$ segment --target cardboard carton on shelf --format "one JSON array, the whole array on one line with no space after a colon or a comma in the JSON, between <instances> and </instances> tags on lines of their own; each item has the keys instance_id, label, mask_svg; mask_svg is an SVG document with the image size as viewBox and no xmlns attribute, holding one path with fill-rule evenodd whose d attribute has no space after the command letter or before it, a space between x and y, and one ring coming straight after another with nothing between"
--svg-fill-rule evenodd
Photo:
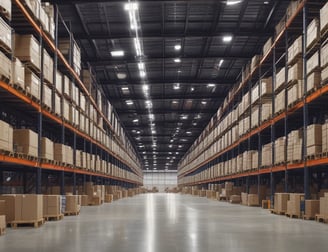
<instances>
[{"instance_id":1,"label":"cardboard carton on shelf","mask_svg":"<svg viewBox=\"0 0 328 252\"><path fill-rule=\"evenodd\" d=\"M328 3L326 3L320 10L320 30L322 34L326 31L327 31L328 27Z\"/></svg>"},{"instance_id":2,"label":"cardboard carton on shelf","mask_svg":"<svg viewBox=\"0 0 328 252\"><path fill-rule=\"evenodd\" d=\"M38 156L38 135L34 131L27 129L14 129L13 134L13 143L15 148L13 149L17 152L36 157Z\"/></svg>"},{"instance_id":3,"label":"cardboard carton on shelf","mask_svg":"<svg viewBox=\"0 0 328 252\"><path fill-rule=\"evenodd\" d=\"M322 46L320 52L321 67L324 68L328 66L328 44L326 44Z\"/></svg>"},{"instance_id":4,"label":"cardboard carton on shelf","mask_svg":"<svg viewBox=\"0 0 328 252\"><path fill-rule=\"evenodd\" d=\"M308 125L307 130L307 146L320 145L322 145L322 125L320 124L311 124L313 125Z\"/></svg>"},{"instance_id":5,"label":"cardboard carton on shelf","mask_svg":"<svg viewBox=\"0 0 328 252\"><path fill-rule=\"evenodd\" d=\"M35 68L40 71L41 61L41 56L40 58L41 53L41 49L40 45L33 35L17 35L16 33L15 38L15 45L14 56L18 58L22 61L24 62L28 62L30 64Z\"/></svg>"},{"instance_id":6,"label":"cardboard carton on shelf","mask_svg":"<svg viewBox=\"0 0 328 252\"><path fill-rule=\"evenodd\" d=\"M44 106L45 104L48 108L52 109L52 92L51 88L46 85L44 85L43 88L43 100Z\"/></svg>"},{"instance_id":7,"label":"cardboard carton on shelf","mask_svg":"<svg viewBox=\"0 0 328 252\"><path fill-rule=\"evenodd\" d=\"M12 8L12 4L11 6L12 1L10 0L0 0L0 6L3 10L3 12L9 20L11 20Z\"/></svg>"},{"instance_id":8,"label":"cardboard carton on shelf","mask_svg":"<svg viewBox=\"0 0 328 252\"><path fill-rule=\"evenodd\" d=\"M262 55L266 55L269 51L271 49L272 43L272 37L270 37L266 42L263 47L262 53L264 54Z\"/></svg>"},{"instance_id":9,"label":"cardboard carton on shelf","mask_svg":"<svg viewBox=\"0 0 328 252\"><path fill-rule=\"evenodd\" d=\"M308 49L312 46L318 41L320 37L320 33L319 20L316 18L311 21L311 22L307 27L307 39L306 48Z\"/></svg>"},{"instance_id":10,"label":"cardboard carton on shelf","mask_svg":"<svg viewBox=\"0 0 328 252\"><path fill-rule=\"evenodd\" d=\"M319 51L316 51L307 61L307 73L309 74L316 70L318 70L320 65L319 58L320 58L319 55Z\"/></svg>"},{"instance_id":11,"label":"cardboard carton on shelf","mask_svg":"<svg viewBox=\"0 0 328 252\"><path fill-rule=\"evenodd\" d=\"M288 68L288 83L299 80L302 80L303 76L303 62L302 60L298 60L297 62Z\"/></svg>"},{"instance_id":12,"label":"cardboard carton on shelf","mask_svg":"<svg viewBox=\"0 0 328 252\"><path fill-rule=\"evenodd\" d=\"M12 62L11 77L11 83L19 86L23 89L25 89L25 68L21 61L17 58L14 58Z\"/></svg>"},{"instance_id":13,"label":"cardboard carton on shelf","mask_svg":"<svg viewBox=\"0 0 328 252\"><path fill-rule=\"evenodd\" d=\"M0 75L9 80L10 80L11 76L11 61L5 54L0 51Z\"/></svg>"},{"instance_id":14,"label":"cardboard carton on shelf","mask_svg":"<svg viewBox=\"0 0 328 252\"><path fill-rule=\"evenodd\" d=\"M26 91L38 100L40 100L40 78L33 72L27 68L25 68L25 87Z\"/></svg>"},{"instance_id":15,"label":"cardboard carton on shelf","mask_svg":"<svg viewBox=\"0 0 328 252\"><path fill-rule=\"evenodd\" d=\"M299 59L302 53L302 36L299 36L288 49L288 64L290 64L296 60Z\"/></svg>"},{"instance_id":16,"label":"cardboard carton on shelf","mask_svg":"<svg viewBox=\"0 0 328 252\"><path fill-rule=\"evenodd\" d=\"M5 122L0 120L0 150L4 150L6 151L13 152L13 129L9 124Z\"/></svg>"},{"instance_id":17,"label":"cardboard carton on shelf","mask_svg":"<svg viewBox=\"0 0 328 252\"><path fill-rule=\"evenodd\" d=\"M287 203L289 199L289 193L275 193L274 208L274 210L278 213L285 213L287 210Z\"/></svg>"},{"instance_id":18,"label":"cardboard carton on shelf","mask_svg":"<svg viewBox=\"0 0 328 252\"><path fill-rule=\"evenodd\" d=\"M321 81L321 72L317 71L314 72L309 75L308 74L307 81L307 90L308 92L312 90L315 90L320 87Z\"/></svg>"},{"instance_id":19,"label":"cardboard carton on shelf","mask_svg":"<svg viewBox=\"0 0 328 252\"><path fill-rule=\"evenodd\" d=\"M11 37L12 39L11 28L0 16L0 39L1 43L5 45L6 46L8 51L11 51L12 46Z\"/></svg>"},{"instance_id":20,"label":"cardboard carton on shelf","mask_svg":"<svg viewBox=\"0 0 328 252\"><path fill-rule=\"evenodd\" d=\"M49 139L48 138L42 137L41 142L41 157L49 160L53 160L54 158L54 146L53 142Z\"/></svg>"}]
</instances>

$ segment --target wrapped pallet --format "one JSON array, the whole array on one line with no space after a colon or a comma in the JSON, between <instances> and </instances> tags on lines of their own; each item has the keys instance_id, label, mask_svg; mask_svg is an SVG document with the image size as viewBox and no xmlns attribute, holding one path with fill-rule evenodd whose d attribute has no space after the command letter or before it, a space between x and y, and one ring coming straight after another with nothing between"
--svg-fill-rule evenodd
<instances>
[{"instance_id":1,"label":"wrapped pallet","mask_svg":"<svg viewBox=\"0 0 328 252\"><path fill-rule=\"evenodd\" d=\"M55 217L59 218L61 216L62 212L62 200L60 195L43 195L43 216L47 218Z\"/></svg>"},{"instance_id":2,"label":"wrapped pallet","mask_svg":"<svg viewBox=\"0 0 328 252\"><path fill-rule=\"evenodd\" d=\"M282 213L286 213L287 209L287 203L289 199L289 193L275 193L274 204L274 208L275 212L279 214Z\"/></svg>"},{"instance_id":3,"label":"wrapped pallet","mask_svg":"<svg viewBox=\"0 0 328 252\"><path fill-rule=\"evenodd\" d=\"M10 0L0 0L0 6L2 9L2 13L9 19L7 20L11 20L12 10L12 1Z\"/></svg>"},{"instance_id":4,"label":"wrapped pallet","mask_svg":"<svg viewBox=\"0 0 328 252\"><path fill-rule=\"evenodd\" d=\"M291 217L295 216L299 218L301 217L301 201L304 201L304 194L292 193L290 194L289 195L289 199L287 202L287 207L286 214L291 216Z\"/></svg>"},{"instance_id":5,"label":"wrapped pallet","mask_svg":"<svg viewBox=\"0 0 328 252\"><path fill-rule=\"evenodd\" d=\"M320 200L305 200L305 211L304 218L307 219L314 219L317 214L319 214L320 208Z\"/></svg>"},{"instance_id":6,"label":"wrapped pallet","mask_svg":"<svg viewBox=\"0 0 328 252\"><path fill-rule=\"evenodd\" d=\"M41 142L41 158L44 158L49 160L53 160L54 158L54 146L53 142L49 139L44 137L42 137Z\"/></svg>"},{"instance_id":7,"label":"wrapped pallet","mask_svg":"<svg viewBox=\"0 0 328 252\"><path fill-rule=\"evenodd\" d=\"M12 62L11 77L11 83L15 84L19 86L23 89L25 89L25 68L24 66L18 58L14 58Z\"/></svg>"},{"instance_id":8,"label":"wrapped pallet","mask_svg":"<svg viewBox=\"0 0 328 252\"><path fill-rule=\"evenodd\" d=\"M0 39L1 43L5 48L6 50L10 52L12 47L12 43L11 40L12 36L11 32L11 28L0 16Z\"/></svg>"},{"instance_id":9,"label":"wrapped pallet","mask_svg":"<svg viewBox=\"0 0 328 252\"><path fill-rule=\"evenodd\" d=\"M27 92L35 98L39 100L40 100L40 78L33 72L27 68L25 68L25 88Z\"/></svg>"},{"instance_id":10,"label":"wrapped pallet","mask_svg":"<svg viewBox=\"0 0 328 252\"><path fill-rule=\"evenodd\" d=\"M5 54L3 54L0 50L0 77L3 77L9 80L11 79L11 60L8 58L7 58Z\"/></svg>"},{"instance_id":11,"label":"wrapped pallet","mask_svg":"<svg viewBox=\"0 0 328 252\"><path fill-rule=\"evenodd\" d=\"M312 125L308 125L307 130L307 155L315 155L322 152L322 125L318 124L314 124Z\"/></svg>"},{"instance_id":12,"label":"wrapped pallet","mask_svg":"<svg viewBox=\"0 0 328 252\"><path fill-rule=\"evenodd\" d=\"M307 39L306 48L308 49L312 47L319 39L320 37L320 33L319 20L315 18L311 22L307 27Z\"/></svg>"}]
</instances>

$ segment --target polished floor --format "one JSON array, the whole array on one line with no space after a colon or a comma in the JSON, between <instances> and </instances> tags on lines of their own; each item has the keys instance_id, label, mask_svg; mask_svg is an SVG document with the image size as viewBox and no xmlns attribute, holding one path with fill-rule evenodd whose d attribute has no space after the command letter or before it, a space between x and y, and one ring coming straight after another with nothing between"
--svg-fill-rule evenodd
<instances>
[{"instance_id":1,"label":"polished floor","mask_svg":"<svg viewBox=\"0 0 328 252\"><path fill-rule=\"evenodd\" d=\"M145 194L96 207L83 207L79 216L66 217L60 222L48 222L38 229L30 228L8 229L5 235L0 237L0 251L11 252L17 251L32 252L42 251L53 252L73 251L86 252L122 252L205 252L209 251L236 252L266 252L270 251L281 252L307 252L328 251L328 225L311 221L303 221L269 214L267 210L236 205L186 195L170 194Z\"/></svg>"}]
</instances>

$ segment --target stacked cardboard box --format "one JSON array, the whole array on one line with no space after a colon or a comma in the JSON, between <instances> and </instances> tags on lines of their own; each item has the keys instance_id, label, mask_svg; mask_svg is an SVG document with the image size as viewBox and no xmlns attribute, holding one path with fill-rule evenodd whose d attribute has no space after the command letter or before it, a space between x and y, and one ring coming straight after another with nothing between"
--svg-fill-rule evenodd
<instances>
[{"instance_id":1,"label":"stacked cardboard box","mask_svg":"<svg viewBox=\"0 0 328 252\"><path fill-rule=\"evenodd\" d=\"M288 139L287 156L287 160L289 161L302 160L302 146L303 138L302 131L300 130L293 130L295 131L291 131L288 135Z\"/></svg>"},{"instance_id":2,"label":"stacked cardboard box","mask_svg":"<svg viewBox=\"0 0 328 252\"><path fill-rule=\"evenodd\" d=\"M69 164L73 164L73 151L71 147L70 146L62 145L64 144L55 143L54 146L54 159L60 162Z\"/></svg>"},{"instance_id":3,"label":"stacked cardboard box","mask_svg":"<svg viewBox=\"0 0 328 252\"><path fill-rule=\"evenodd\" d=\"M271 166L272 164L272 143L267 143L269 144L263 145L262 150L262 166Z\"/></svg>"},{"instance_id":4,"label":"stacked cardboard box","mask_svg":"<svg viewBox=\"0 0 328 252\"><path fill-rule=\"evenodd\" d=\"M43 58L44 56L43 63L43 68L44 78L48 83L53 84L53 60L44 48L43 53Z\"/></svg>"},{"instance_id":5,"label":"stacked cardboard box","mask_svg":"<svg viewBox=\"0 0 328 252\"><path fill-rule=\"evenodd\" d=\"M320 13L320 29L322 33L326 30L327 30L328 26L328 3L327 3L321 8Z\"/></svg>"},{"instance_id":6,"label":"stacked cardboard box","mask_svg":"<svg viewBox=\"0 0 328 252\"><path fill-rule=\"evenodd\" d=\"M51 109L52 109L52 89L46 85L44 85L43 88L43 103L48 107Z\"/></svg>"},{"instance_id":7,"label":"stacked cardboard box","mask_svg":"<svg viewBox=\"0 0 328 252\"><path fill-rule=\"evenodd\" d=\"M319 51L316 51L307 61L307 73L309 74L313 72L314 71L318 70L320 64L319 59Z\"/></svg>"},{"instance_id":8,"label":"stacked cardboard box","mask_svg":"<svg viewBox=\"0 0 328 252\"><path fill-rule=\"evenodd\" d=\"M1 75L9 80L10 80L11 76L11 63L10 59L7 58L5 54L3 54L0 50L0 75Z\"/></svg>"},{"instance_id":9,"label":"stacked cardboard box","mask_svg":"<svg viewBox=\"0 0 328 252\"><path fill-rule=\"evenodd\" d=\"M26 129L15 129L13 132L13 137L14 151L20 153L36 157L38 156L38 137L37 133L33 132L32 130Z\"/></svg>"},{"instance_id":10,"label":"stacked cardboard box","mask_svg":"<svg viewBox=\"0 0 328 252\"><path fill-rule=\"evenodd\" d=\"M286 161L285 158L285 151L286 139L285 137L281 137L277 139L276 138L275 145L275 164L278 164Z\"/></svg>"},{"instance_id":11,"label":"stacked cardboard box","mask_svg":"<svg viewBox=\"0 0 328 252\"><path fill-rule=\"evenodd\" d=\"M311 22L307 27L307 41L306 46L308 50L311 46L312 46L318 41L320 37L320 33L319 20L315 18Z\"/></svg>"},{"instance_id":12,"label":"stacked cardboard box","mask_svg":"<svg viewBox=\"0 0 328 252\"><path fill-rule=\"evenodd\" d=\"M265 55L270 51L272 44L272 37L270 37L264 45L263 48L262 52L264 56Z\"/></svg>"},{"instance_id":13,"label":"stacked cardboard box","mask_svg":"<svg viewBox=\"0 0 328 252\"><path fill-rule=\"evenodd\" d=\"M303 76L303 62L302 60L298 60L296 63L288 68L288 83L294 82L298 80L302 80Z\"/></svg>"},{"instance_id":14,"label":"stacked cardboard box","mask_svg":"<svg viewBox=\"0 0 328 252\"><path fill-rule=\"evenodd\" d=\"M284 85L286 80L285 79L285 68L283 68L277 72L276 76L276 80L275 91L279 90L281 86L282 87Z\"/></svg>"},{"instance_id":15,"label":"stacked cardboard box","mask_svg":"<svg viewBox=\"0 0 328 252\"><path fill-rule=\"evenodd\" d=\"M13 152L13 129L10 125L5 122L0 120L0 150L3 150Z\"/></svg>"},{"instance_id":16,"label":"stacked cardboard box","mask_svg":"<svg viewBox=\"0 0 328 252\"><path fill-rule=\"evenodd\" d=\"M27 221L25 222L38 221L43 218L43 195L28 194L24 195L24 194L15 194L13 195L0 195L0 200L5 200L5 205L6 219L7 223L18 222L22 222Z\"/></svg>"},{"instance_id":17,"label":"stacked cardboard box","mask_svg":"<svg viewBox=\"0 0 328 252\"><path fill-rule=\"evenodd\" d=\"M3 235L5 231L7 225L6 224L6 216L4 215L0 215L0 235Z\"/></svg>"},{"instance_id":18,"label":"stacked cardboard box","mask_svg":"<svg viewBox=\"0 0 328 252\"><path fill-rule=\"evenodd\" d=\"M18 58L14 58L12 62L11 77L11 83L15 84L19 86L23 89L25 89L25 68L21 61Z\"/></svg>"},{"instance_id":19,"label":"stacked cardboard box","mask_svg":"<svg viewBox=\"0 0 328 252\"><path fill-rule=\"evenodd\" d=\"M248 194L243 192L241 194L241 204L244 205L248 205Z\"/></svg>"},{"instance_id":20,"label":"stacked cardboard box","mask_svg":"<svg viewBox=\"0 0 328 252\"><path fill-rule=\"evenodd\" d=\"M324 218L328 218L328 193L324 193L324 196L322 197L320 197L320 215L326 217Z\"/></svg>"},{"instance_id":21,"label":"stacked cardboard box","mask_svg":"<svg viewBox=\"0 0 328 252\"><path fill-rule=\"evenodd\" d=\"M251 151L252 159L251 157L252 161L252 165L251 168L253 169L257 169L258 167L258 160L259 162L258 155L258 151Z\"/></svg>"},{"instance_id":22,"label":"stacked cardboard box","mask_svg":"<svg viewBox=\"0 0 328 252\"><path fill-rule=\"evenodd\" d=\"M312 90L315 90L320 87L321 81L321 72L319 71L314 71L314 72L307 76L307 90L308 92Z\"/></svg>"},{"instance_id":23,"label":"stacked cardboard box","mask_svg":"<svg viewBox=\"0 0 328 252\"><path fill-rule=\"evenodd\" d=\"M259 206L259 199L258 194L248 194L247 202L248 206Z\"/></svg>"},{"instance_id":24,"label":"stacked cardboard box","mask_svg":"<svg viewBox=\"0 0 328 252\"><path fill-rule=\"evenodd\" d=\"M25 88L27 92L37 99L40 100L40 80L38 76L28 68L25 68Z\"/></svg>"},{"instance_id":25,"label":"stacked cardboard box","mask_svg":"<svg viewBox=\"0 0 328 252\"><path fill-rule=\"evenodd\" d=\"M305 217L308 218L315 218L315 215L320 213L320 200L305 200Z\"/></svg>"},{"instance_id":26,"label":"stacked cardboard box","mask_svg":"<svg viewBox=\"0 0 328 252\"><path fill-rule=\"evenodd\" d=\"M271 119L272 113L272 103L271 101L267 101L263 103L262 102L262 107L261 122L263 122L269 119L270 117Z\"/></svg>"},{"instance_id":27,"label":"stacked cardboard box","mask_svg":"<svg viewBox=\"0 0 328 252\"><path fill-rule=\"evenodd\" d=\"M307 128L307 155L315 155L322 152L322 126L319 124L312 124L314 125L309 125Z\"/></svg>"},{"instance_id":28,"label":"stacked cardboard box","mask_svg":"<svg viewBox=\"0 0 328 252\"><path fill-rule=\"evenodd\" d=\"M58 46L60 50L64 55L69 56L71 53L72 59L72 64L75 71L78 75L80 75L81 69L81 54L80 49L75 41L73 39L73 47L71 47L70 39L61 39L59 40L59 44Z\"/></svg>"},{"instance_id":29,"label":"stacked cardboard box","mask_svg":"<svg viewBox=\"0 0 328 252\"><path fill-rule=\"evenodd\" d=\"M62 211L62 200L60 195L43 195L43 216L46 217L57 217L61 215Z\"/></svg>"},{"instance_id":30,"label":"stacked cardboard box","mask_svg":"<svg viewBox=\"0 0 328 252\"><path fill-rule=\"evenodd\" d=\"M289 106L293 104L295 102L300 100L303 96L303 82L302 80L298 80L293 83L295 84L288 88L287 93L288 97L287 98L288 103L286 104Z\"/></svg>"},{"instance_id":31,"label":"stacked cardboard box","mask_svg":"<svg viewBox=\"0 0 328 252\"><path fill-rule=\"evenodd\" d=\"M296 61L295 60L299 59L302 53L302 36L299 36L294 42L288 49L288 64L291 64Z\"/></svg>"},{"instance_id":32,"label":"stacked cardboard box","mask_svg":"<svg viewBox=\"0 0 328 252\"><path fill-rule=\"evenodd\" d=\"M103 202L107 203L111 203L113 200L113 194L105 194L105 201Z\"/></svg>"},{"instance_id":33,"label":"stacked cardboard box","mask_svg":"<svg viewBox=\"0 0 328 252\"><path fill-rule=\"evenodd\" d=\"M277 95L275 101L275 113L278 113L285 110L286 106L285 101L285 89L281 90Z\"/></svg>"},{"instance_id":34,"label":"stacked cardboard box","mask_svg":"<svg viewBox=\"0 0 328 252\"><path fill-rule=\"evenodd\" d=\"M322 126L322 152L327 152L328 150L328 121L326 121Z\"/></svg>"},{"instance_id":35,"label":"stacked cardboard box","mask_svg":"<svg viewBox=\"0 0 328 252\"><path fill-rule=\"evenodd\" d=\"M280 213L285 213L287 210L287 203L289 199L289 193L275 193L274 200L274 208L275 212Z\"/></svg>"},{"instance_id":36,"label":"stacked cardboard box","mask_svg":"<svg viewBox=\"0 0 328 252\"><path fill-rule=\"evenodd\" d=\"M75 214L79 214L80 210L79 197L78 195L66 195L66 200L65 213L70 214L70 213Z\"/></svg>"},{"instance_id":37,"label":"stacked cardboard box","mask_svg":"<svg viewBox=\"0 0 328 252\"><path fill-rule=\"evenodd\" d=\"M7 49L11 51L12 44L11 39L12 38L11 33L11 29L9 25L0 17L0 38L1 44L5 45L7 48Z\"/></svg>"},{"instance_id":38,"label":"stacked cardboard box","mask_svg":"<svg viewBox=\"0 0 328 252\"><path fill-rule=\"evenodd\" d=\"M38 42L33 36L34 35L16 35L15 38L15 46L14 55L22 61L24 62L28 62L33 65L33 67L37 69L38 70L40 70L41 62L41 57L40 59L41 52L41 48Z\"/></svg>"},{"instance_id":39,"label":"stacked cardboard box","mask_svg":"<svg viewBox=\"0 0 328 252\"><path fill-rule=\"evenodd\" d=\"M287 202L287 207L286 214L290 215L294 215L298 217L301 217L301 201L305 200L304 199L304 194L292 193L289 195L289 199Z\"/></svg>"},{"instance_id":40,"label":"stacked cardboard box","mask_svg":"<svg viewBox=\"0 0 328 252\"><path fill-rule=\"evenodd\" d=\"M89 204L89 196L87 195L81 195L81 206L88 206Z\"/></svg>"},{"instance_id":41,"label":"stacked cardboard box","mask_svg":"<svg viewBox=\"0 0 328 252\"><path fill-rule=\"evenodd\" d=\"M53 160L54 158L54 146L53 142L49 139L44 137L42 137L41 142L41 158L44 158L49 160Z\"/></svg>"},{"instance_id":42,"label":"stacked cardboard box","mask_svg":"<svg viewBox=\"0 0 328 252\"><path fill-rule=\"evenodd\" d=\"M231 195L230 198L230 203L235 204L240 204L241 200L241 196L239 195Z\"/></svg>"}]
</instances>

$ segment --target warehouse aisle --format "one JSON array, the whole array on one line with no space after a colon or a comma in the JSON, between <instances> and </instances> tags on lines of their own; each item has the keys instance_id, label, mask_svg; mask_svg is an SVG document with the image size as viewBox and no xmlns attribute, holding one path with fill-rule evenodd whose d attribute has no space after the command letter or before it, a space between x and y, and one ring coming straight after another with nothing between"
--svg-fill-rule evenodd
<instances>
[{"instance_id":1,"label":"warehouse aisle","mask_svg":"<svg viewBox=\"0 0 328 252\"><path fill-rule=\"evenodd\" d=\"M22 228L16 230L8 229L5 236L0 237L0 251L12 252L25 251L39 251L56 252L61 251L98 252L107 251L122 252L189 252L222 251L227 252L248 251L252 252L275 251L282 252L286 251L309 252L326 251L328 246L328 225L314 222L297 220L269 214L266 210L235 205L190 196L171 194L146 194L118 201L98 207L84 207L79 217L67 217L61 222L48 222L40 229Z\"/></svg>"}]
</instances>

